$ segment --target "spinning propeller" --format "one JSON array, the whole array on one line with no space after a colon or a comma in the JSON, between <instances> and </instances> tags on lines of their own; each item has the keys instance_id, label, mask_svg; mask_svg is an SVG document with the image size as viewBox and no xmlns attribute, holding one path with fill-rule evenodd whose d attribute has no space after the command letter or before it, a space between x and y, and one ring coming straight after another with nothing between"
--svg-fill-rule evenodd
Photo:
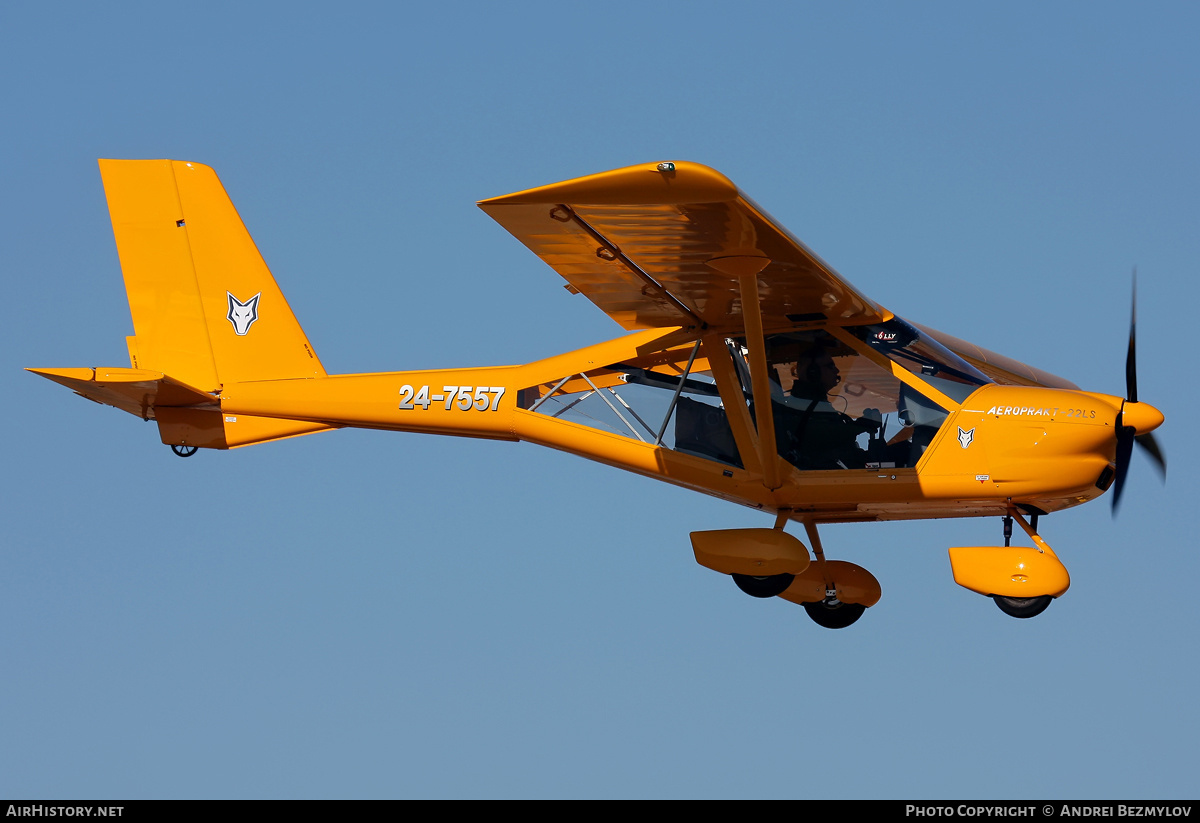
<instances>
[{"instance_id":1,"label":"spinning propeller","mask_svg":"<svg viewBox=\"0 0 1200 823\"><path fill-rule=\"evenodd\" d=\"M1148 404L1138 402L1137 395L1136 352L1136 267L1133 274L1133 290L1130 332L1126 363L1126 398L1116 418L1116 468L1113 495L1112 512L1116 513L1124 486L1135 442L1142 447L1157 466L1164 480L1166 475L1166 462L1162 451L1152 433L1163 421L1163 414Z\"/></svg>"}]
</instances>

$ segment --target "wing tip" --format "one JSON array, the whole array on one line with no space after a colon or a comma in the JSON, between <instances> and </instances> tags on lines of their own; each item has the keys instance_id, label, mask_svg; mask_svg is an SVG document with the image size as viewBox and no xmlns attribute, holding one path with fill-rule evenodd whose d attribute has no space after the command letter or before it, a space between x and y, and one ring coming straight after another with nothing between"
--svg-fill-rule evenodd
<instances>
[{"instance_id":1,"label":"wing tip","mask_svg":"<svg viewBox=\"0 0 1200 823\"><path fill-rule=\"evenodd\" d=\"M739 195L738 187L723 174L703 164L684 161L669 161L633 165L478 201L478 206L485 209L493 206L567 202L602 205L671 204L731 201Z\"/></svg>"}]
</instances>

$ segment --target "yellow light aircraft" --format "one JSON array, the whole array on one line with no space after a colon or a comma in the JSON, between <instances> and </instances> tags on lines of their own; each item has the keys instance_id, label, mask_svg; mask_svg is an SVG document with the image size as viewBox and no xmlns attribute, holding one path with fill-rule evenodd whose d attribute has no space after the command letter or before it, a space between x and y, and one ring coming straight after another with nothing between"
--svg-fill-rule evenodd
<instances>
[{"instance_id":1,"label":"yellow light aircraft","mask_svg":"<svg viewBox=\"0 0 1200 823\"><path fill-rule=\"evenodd\" d=\"M847 627L880 599L880 584L865 568L825 557L818 526L855 521L986 516L1003 518L1004 546L950 548L954 579L1016 617L1033 617L1069 588L1069 573L1037 531L1038 517L1092 500L1114 485L1115 510L1136 441L1165 473L1165 460L1151 432L1164 421L1161 412L1137 399L1134 330L1131 323L1125 398L1086 391L1060 378L899 317L863 295L718 172L700 164L664 162L629 167L481 201L481 208L630 333L614 340L525 365L328 376L212 169L197 163L157 160L99 161L135 330L127 340L131 367L31 369L87 398L157 422L162 441L183 457L201 448L227 449L348 426L533 442L774 514L774 527L695 532L690 535L698 563L727 575L747 594L795 601L822 627ZM790 520L802 524L812 550L783 530ZM1014 521L1034 545L1009 545Z\"/></svg>"}]
</instances>

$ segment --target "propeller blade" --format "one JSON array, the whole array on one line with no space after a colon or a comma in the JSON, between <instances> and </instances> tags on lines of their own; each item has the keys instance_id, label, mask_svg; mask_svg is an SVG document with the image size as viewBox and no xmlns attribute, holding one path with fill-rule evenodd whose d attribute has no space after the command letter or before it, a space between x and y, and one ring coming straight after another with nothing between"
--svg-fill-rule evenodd
<instances>
[{"instance_id":1,"label":"propeller blade","mask_svg":"<svg viewBox=\"0 0 1200 823\"><path fill-rule=\"evenodd\" d=\"M1113 493L1112 512L1116 514L1128 472L1134 443L1138 443L1157 467L1164 481L1166 476L1166 458L1151 431L1138 436L1136 427L1123 425L1124 412L1129 403L1137 403L1136 328L1136 313L1137 269L1135 265L1132 275L1131 319L1126 364L1126 401L1116 418L1116 463ZM1134 414L1137 419L1145 418L1143 428L1152 428L1158 423L1153 423L1143 414Z\"/></svg>"},{"instance_id":2,"label":"propeller blade","mask_svg":"<svg viewBox=\"0 0 1200 823\"><path fill-rule=\"evenodd\" d=\"M1165 457L1152 432L1135 436L1135 442L1146 451L1148 457L1150 457L1157 467L1163 480L1165 481L1166 473L1166 462Z\"/></svg>"},{"instance_id":3,"label":"propeller blade","mask_svg":"<svg viewBox=\"0 0 1200 823\"><path fill-rule=\"evenodd\" d=\"M1113 492L1112 515L1116 515L1130 464L1136 429L1121 426L1118 421L1116 452L1116 466Z\"/></svg>"},{"instance_id":4,"label":"propeller blade","mask_svg":"<svg viewBox=\"0 0 1200 823\"><path fill-rule=\"evenodd\" d=\"M1131 320L1126 365L1127 400L1131 402L1137 402L1136 348L1136 278L1137 270L1134 266L1132 282Z\"/></svg>"}]
</instances>

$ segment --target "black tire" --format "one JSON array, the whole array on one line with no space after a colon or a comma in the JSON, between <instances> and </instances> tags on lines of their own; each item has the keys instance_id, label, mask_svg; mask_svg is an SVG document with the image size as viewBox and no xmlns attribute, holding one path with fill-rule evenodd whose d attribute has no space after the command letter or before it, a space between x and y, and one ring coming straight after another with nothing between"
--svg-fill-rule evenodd
<instances>
[{"instance_id":1,"label":"black tire","mask_svg":"<svg viewBox=\"0 0 1200 823\"><path fill-rule=\"evenodd\" d=\"M842 603L832 606L823 601L814 603L804 603L803 605L810 618L820 626L830 629L839 629L847 627L856 622L865 613L866 607L860 604Z\"/></svg>"},{"instance_id":2,"label":"black tire","mask_svg":"<svg viewBox=\"0 0 1200 823\"><path fill-rule=\"evenodd\" d=\"M1000 610L1012 617L1025 619L1034 617L1042 613L1050 604L1054 598L1050 595L1026 598L1015 598L993 595L992 598Z\"/></svg>"},{"instance_id":3,"label":"black tire","mask_svg":"<svg viewBox=\"0 0 1200 823\"><path fill-rule=\"evenodd\" d=\"M769 598L779 595L789 587L795 579L794 575L785 573L776 575L761 577L737 574L731 574L736 585L746 594L759 598Z\"/></svg>"}]
</instances>

